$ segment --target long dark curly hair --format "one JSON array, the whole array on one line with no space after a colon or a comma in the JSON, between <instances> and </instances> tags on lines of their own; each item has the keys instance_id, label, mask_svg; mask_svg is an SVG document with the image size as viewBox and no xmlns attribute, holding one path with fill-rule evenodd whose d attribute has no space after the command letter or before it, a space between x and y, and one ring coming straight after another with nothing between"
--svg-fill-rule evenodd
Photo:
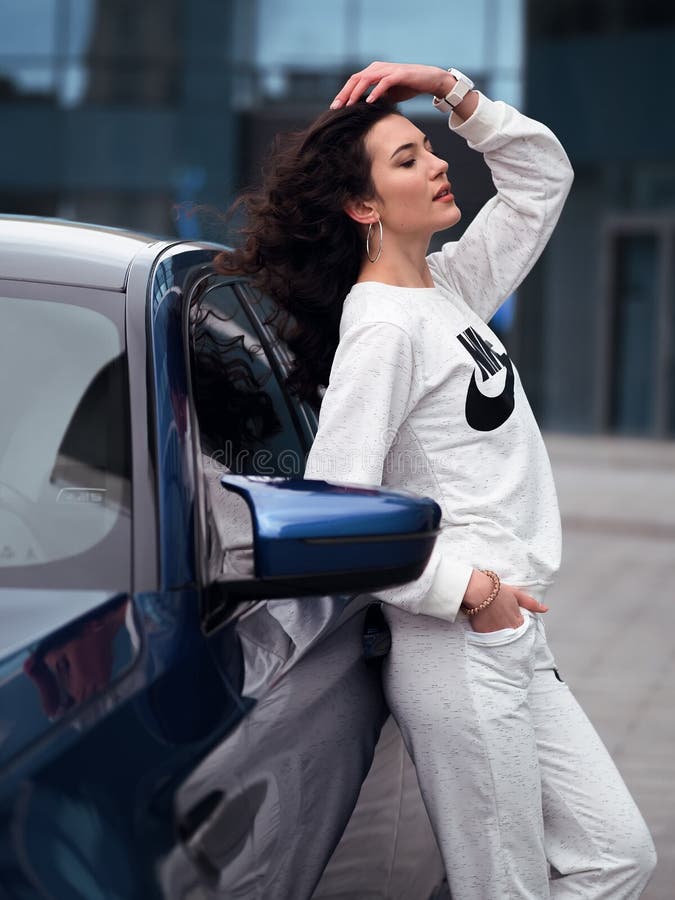
<instances>
[{"instance_id":1,"label":"long dark curly hair","mask_svg":"<svg viewBox=\"0 0 675 900\"><path fill-rule=\"evenodd\" d=\"M274 326L293 354L294 363L286 384L292 392L318 409L318 385L326 385L339 338L339 324L345 297L357 279L365 250L362 228L343 211L351 201L371 199L376 196L365 139L372 126L387 116L400 113L393 104L380 100L372 103L361 101L349 107L324 112L305 131L277 136L264 171L261 188L241 195L234 209L244 208L245 223L240 230L243 240L237 250L219 255L216 266L223 274L247 274L255 287L272 296L279 307L272 317Z\"/></svg>"}]
</instances>

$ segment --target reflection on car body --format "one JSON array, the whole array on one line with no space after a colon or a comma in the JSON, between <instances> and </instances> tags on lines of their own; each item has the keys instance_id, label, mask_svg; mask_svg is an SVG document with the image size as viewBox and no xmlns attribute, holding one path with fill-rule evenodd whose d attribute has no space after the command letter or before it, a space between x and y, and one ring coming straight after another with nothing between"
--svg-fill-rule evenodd
<instances>
[{"instance_id":1,"label":"reflection on car body","mask_svg":"<svg viewBox=\"0 0 675 900\"><path fill-rule=\"evenodd\" d=\"M0 216L0 335L4 385L0 452L0 896L14 898L279 898L355 896L355 884L372 896L409 899L412 884L425 900L442 882L439 858L398 731L389 724L375 751L387 711L381 691L377 655L387 642L375 623L364 655L363 633L373 588L418 577L431 553L440 511L431 500L375 490L285 479L300 478L316 424L316 412L287 394L282 381L289 354L266 323L270 300L254 298L244 282L222 279L211 268L218 246L181 243L64 222ZM347 520L362 523L347 552L335 539Z\"/></svg>"}]
</instances>

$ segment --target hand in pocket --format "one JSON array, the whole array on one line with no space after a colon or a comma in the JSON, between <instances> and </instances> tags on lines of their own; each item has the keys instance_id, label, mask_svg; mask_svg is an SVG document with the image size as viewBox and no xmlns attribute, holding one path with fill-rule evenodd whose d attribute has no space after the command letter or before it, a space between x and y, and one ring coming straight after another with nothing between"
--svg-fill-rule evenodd
<instances>
[{"instance_id":1,"label":"hand in pocket","mask_svg":"<svg viewBox=\"0 0 675 900\"><path fill-rule=\"evenodd\" d=\"M481 633L492 632L510 628L514 629L523 625L524 621L521 609L525 609L535 613L545 613L549 608L521 589L502 582L498 593L489 606L470 617L470 623L474 631ZM490 595L493 586L491 578L483 572L474 570L464 597L464 603L468 606L477 606Z\"/></svg>"}]
</instances>

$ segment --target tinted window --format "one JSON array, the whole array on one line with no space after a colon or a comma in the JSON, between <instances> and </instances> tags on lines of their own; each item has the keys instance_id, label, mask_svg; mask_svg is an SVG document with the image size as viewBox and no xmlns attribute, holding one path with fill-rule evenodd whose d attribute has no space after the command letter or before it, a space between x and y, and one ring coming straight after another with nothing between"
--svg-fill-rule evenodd
<instances>
[{"instance_id":1,"label":"tinted window","mask_svg":"<svg viewBox=\"0 0 675 900\"><path fill-rule=\"evenodd\" d=\"M201 451L236 474L299 477L304 470L304 447L297 429L296 417L277 377L274 362L248 318L232 286L216 283L203 289L198 299L193 300L192 319L193 381L194 400L199 424Z\"/></svg>"},{"instance_id":2,"label":"tinted window","mask_svg":"<svg viewBox=\"0 0 675 900\"><path fill-rule=\"evenodd\" d=\"M248 302L247 307L263 337L263 343L267 346L284 375L290 371L294 357L290 349L279 334L276 315L277 309L275 302L268 296L254 292L249 288L242 288L245 292L246 298ZM312 443L318 427L318 417L317 412L307 401L301 401L294 395L287 392L287 398L297 417L308 450ZM325 388L320 386L317 398L317 408Z\"/></svg>"},{"instance_id":3,"label":"tinted window","mask_svg":"<svg viewBox=\"0 0 675 900\"><path fill-rule=\"evenodd\" d=\"M254 578L253 536L249 509L243 499L221 487L220 478L226 472L248 475L284 477L301 477L304 470L305 448L296 410L289 404L279 377L278 361L265 345L233 286L216 281L202 284L191 299L191 358L193 399L198 423L205 506L204 560L206 564L205 576L208 583ZM205 612L208 627L219 618L220 608L216 599L216 609L208 607Z\"/></svg>"},{"instance_id":4,"label":"tinted window","mask_svg":"<svg viewBox=\"0 0 675 900\"><path fill-rule=\"evenodd\" d=\"M127 405L126 362L120 327L100 311L67 302L1 297L0 302L0 362L4 389L0 402L0 582L27 585L125 588L129 581L130 487L129 427ZM102 544L109 545L109 566L103 565ZM97 548L88 565L82 557Z\"/></svg>"}]
</instances>

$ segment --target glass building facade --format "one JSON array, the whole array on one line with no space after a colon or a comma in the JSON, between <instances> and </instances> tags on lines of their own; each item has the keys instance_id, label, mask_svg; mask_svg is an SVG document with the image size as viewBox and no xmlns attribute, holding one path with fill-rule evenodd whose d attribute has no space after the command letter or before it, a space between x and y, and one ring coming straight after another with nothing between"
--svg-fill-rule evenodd
<instances>
[{"instance_id":1,"label":"glass building facade","mask_svg":"<svg viewBox=\"0 0 675 900\"><path fill-rule=\"evenodd\" d=\"M526 111L550 125L565 145L576 171L575 183L550 247L519 293L517 355L520 370L541 421L548 429L665 438L675 437L675 123L671 90L675 79L675 6L651 0L529 0L526 12Z\"/></svg>"},{"instance_id":2,"label":"glass building facade","mask_svg":"<svg viewBox=\"0 0 675 900\"><path fill-rule=\"evenodd\" d=\"M145 0L141 5L127 0L9 0L0 6L0 114L4 139L0 144L0 211L59 216L172 234L177 225L173 211L177 203L206 197L218 205L231 193L237 142L236 120L229 101L232 91L231 45L235 36L231 26L234 4L231 0Z\"/></svg>"},{"instance_id":3,"label":"glass building facade","mask_svg":"<svg viewBox=\"0 0 675 900\"><path fill-rule=\"evenodd\" d=\"M225 209L240 186L257 178L261 158L275 130L303 126L331 100L346 75L376 58L422 61L465 68L485 90L518 102L522 84L522 0L477 0L454 21L444 0L425 0L415 7L399 0L327 0L319 5L308 0L117 0L8 0L0 5L0 115L4 140L0 144L0 211L50 215L186 236L222 237L223 226L216 211ZM488 176L457 146L459 174L467 177L466 221L492 189ZM442 126L425 100L408 103L406 112ZM189 214L195 204L200 214Z\"/></svg>"}]
</instances>

